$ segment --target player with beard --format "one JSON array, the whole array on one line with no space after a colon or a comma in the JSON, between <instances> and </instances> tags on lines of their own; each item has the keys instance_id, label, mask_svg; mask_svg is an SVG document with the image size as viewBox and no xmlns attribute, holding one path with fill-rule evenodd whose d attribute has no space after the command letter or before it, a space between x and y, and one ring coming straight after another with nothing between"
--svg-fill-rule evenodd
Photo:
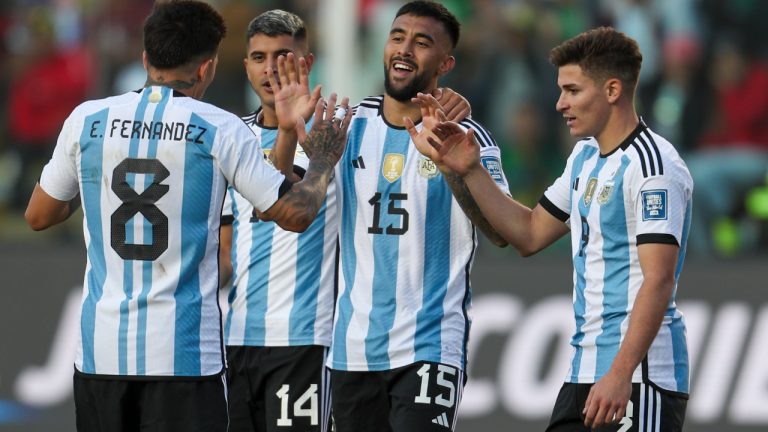
<instances>
[{"instance_id":1,"label":"player with beard","mask_svg":"<svg viewBox=\"0 0 768 432\"><path fill-rule=\"evenodd\" d=\"M453 431L465 378L466 346L470 322L468 312L471 302L469 271L477 244L476 225L496 244L506 244L483 218L459 177L442 175L433 162L418 153L405 126L405 118L420 124L423 112L414 98L421 92L430 92L438 86L438 79L452 69L456 60L451 54L459 38L459 23L447 9L436 2L416 1L404 5L395 16L384 51L385 95L367 98L355 107L345 154L336 169L336 189L340 221L340 270L332 346L328 362L331 372L332 409L337 431ZM470 118L459 122L463 127L474 130L482 146L482 160L500 189L507 193L508 185L501 169L499 149L488 131Z\"/></svg>"}]
</instances>

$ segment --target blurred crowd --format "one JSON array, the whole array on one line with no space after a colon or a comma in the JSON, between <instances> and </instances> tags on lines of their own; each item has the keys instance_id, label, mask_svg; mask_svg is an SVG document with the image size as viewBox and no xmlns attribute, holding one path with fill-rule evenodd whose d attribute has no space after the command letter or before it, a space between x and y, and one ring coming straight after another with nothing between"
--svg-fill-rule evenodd
<instances>
[{"instance_id":1,"label":"blurred crowd","mask_svg":"<svg viewBox=\"0 0 768 432\"><path fill-rule=\"evenodd\" d=\"M546 186L560 173L573 142L554 108L558 93L555 68L548 63L549 50L563 40L594 26L610 25L638 40L644 56L638 96L638 111L650 127L669 139L682 153L695 180L694 219L688 253L703 256L735 256L768 251L768 39L760 35L768 25L768 1L753 0L445 0L447 6L462 20L462 37L456 52L457 66L441 83L460 92L472 103L473 117L489 127L502 150L504 167L514 197L533 206ZM64 118L83 100L121 93L143 87L145 75L141 62L141 23L153 5L152 0L15 0L0 2L0 87L2 118L0 125L0 225L0 240L9 237L19 219L42 167L49 157ZM322 60L324 50L315 43L325 24L317 11L326 0L210 0L226 19L229 33L222 46L217 77L205 99L241 116L258 108L243 72L244 32L248 21L263 10L278 7L298 13L307 21L314 53ZM400 0L348 0L349 7L357 9L359 76L373 77L368 94L382 94L381 47ZM323 82L322 71L313 71L312 81ZM80 234L60 237L71 240L80 238Z\"/></svg>"}]
</instances>

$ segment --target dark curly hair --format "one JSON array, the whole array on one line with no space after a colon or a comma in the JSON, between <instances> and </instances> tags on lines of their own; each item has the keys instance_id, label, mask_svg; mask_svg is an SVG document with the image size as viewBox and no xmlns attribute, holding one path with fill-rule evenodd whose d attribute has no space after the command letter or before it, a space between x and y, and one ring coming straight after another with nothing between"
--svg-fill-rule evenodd
<instances>
[{"instance_id":1,"label":"dark curly hair","mask_svg":"<svg viewBox=\"0 0 768 432\"><path fill-rule=\"evenodd\" d=\"M172 0L168 2L156 3L152 12L146 19L144 23L144 48L147 54L147 61L151 66L161 69L173 69L191 62L216 55L221 40L226 36L226 28L223 19L219 13L208 4L200 1L192 0Z\"/></svg>"}]
</instances>

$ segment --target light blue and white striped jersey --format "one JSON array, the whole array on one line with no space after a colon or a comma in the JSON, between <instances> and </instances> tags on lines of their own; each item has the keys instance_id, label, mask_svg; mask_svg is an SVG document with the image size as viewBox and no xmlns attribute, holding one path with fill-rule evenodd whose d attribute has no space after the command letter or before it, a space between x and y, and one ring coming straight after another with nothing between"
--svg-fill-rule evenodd
<instances>
[{"instance_id":1,"label":"light blue and white striped jersey","mask_svg":"<svg viewBox=\"0 0 768 432\"><path fill-rule=\"evenodd\" d=\"M358 371L389 370L423 360L443 363L463 369L465 365L466 346L470 323L471 296L469 275L477 243L474 227L454 198L446 181L433 162L417 151L406 129L387 124L381 113L382 96L366 99L356 107L349 131L346 151L336 168L337 198L341 210L340 243L340 272L333 340L328 364L332 369ZM501 168L499 150L489 132L469 118L461 123L464 127L475 129L484 164L501 188L508 193L507 183Z\"/></svg>"},{"instance_id":2,"label":"light blue and white striped jersey","mask_svg":"<svg viewBox=\"0 0 768 432\"><path fill-rule=\"evenodd\" d=\"M224 367L222 319L218 303L218 258L220 217L227 183L232 184L262 211L270 208L277 199L285 177L265 163L254 134L239 117L206 103L179 94L166 87L150 87L141 91L84 103L75 109L63 126L52 159L45 167L39 184L53 198L67 202L80 193L84 215L84 233L87 252L79 343L75 367L83 373L128 376L206 376L220 373Z\"/></svg>"},{"instance_id":3,"label":"light blue and white striped jersey","mask_svg":"<svg viewBox=\"0 0 768 432\"><path fill-rule=\"evenodd\" d=\"M667 243L680 245L675 278L675 287L659 332L642 363L634 373L633 382L651 382L666 390L688 393L689 368L684 318L676 306L677 281L684 261L691 216L692 180L686 165L669 142L652 131L642 121L629 137L614 151L606 155L600 155L597 141L593 138L578 141L569 158L564 172L546 192L540 203L552 214L570 225L574 268L574 285L573 298L576 327L571 343L574 348L571 365L566 381L576 383L593 383L600 379L609 369L626 333L635 299L643 281L643 276L638 257L638 245L646 243Z\"/></svg>"},{"instance_id":4,"label":"light blue and white striped jersey","mask_svg":"<svg viewBox=\"0 0 768 432\"><path fill-rule=\"evenodd\" d=\"M330 345L333 315L338 221L335 200L335 185L330 183L325 201L312 224L302 234L283 230L274 222L260 221L253 216L253 206L232 188L228 189L222 217L233 219L232 261L233 285L229 295L229 310L225 327L226 345L269 346ZM276 128L261 127L257 124L258 111L243 119L255 133L266 156L273 149L277 134ZM310 160L298 146L293 164L306 172Z\"/></svg>"}]
</instances>

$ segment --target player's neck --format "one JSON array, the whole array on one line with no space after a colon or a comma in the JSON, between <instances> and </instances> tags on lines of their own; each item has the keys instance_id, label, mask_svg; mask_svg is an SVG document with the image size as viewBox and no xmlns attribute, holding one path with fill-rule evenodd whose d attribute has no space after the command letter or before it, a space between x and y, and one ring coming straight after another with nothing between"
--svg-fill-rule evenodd
<instances>
[{"instance_id":1,"label":"player's neck","mask_svg":"<svg viewBox=\"0 0 768 432\"><path fill-rule=\"evenodd\" d=\"M263 104L259 113L257 117L257 124L263 127L272 128L278 127L278 121L275 109L272 107Z\"/></svg>"},{"instance_id":2,"label":"player's neck","mask_svg":"<svg viewBox=\"0 0 768 432\"><path fill-rule=\"evenodd\" d=\"M421 112L419 106L410 101L399 101L390 96L385 94L383 102L382 113L386 122L394 126L401 127L405 126L403 119L404 117L408 117L415 123L421 122Z\"/></svg>"},{"instance_id":3,"label":"player's neck","mask_svg":"<svg viewBox=\"0 0 768 432\"><path fill-rule=\"evenodd\" d=\"M639 118L633 109L622 109L613 111L602 132L596 137L601 154L608 154L612 152L623 143L626 138L635 130L639 122Z\"/></svg>"}]
</instances>

